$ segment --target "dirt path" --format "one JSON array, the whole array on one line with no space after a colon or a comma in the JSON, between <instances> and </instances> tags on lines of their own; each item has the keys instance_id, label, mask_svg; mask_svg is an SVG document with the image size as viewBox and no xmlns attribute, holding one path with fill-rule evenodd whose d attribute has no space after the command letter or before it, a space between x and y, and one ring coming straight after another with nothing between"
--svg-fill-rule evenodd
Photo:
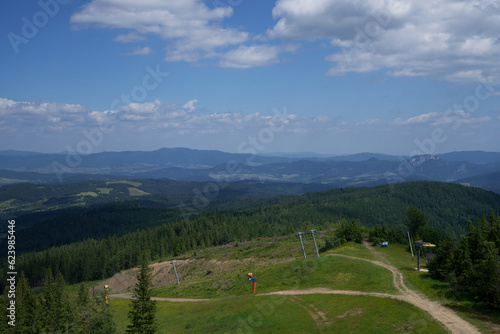
<instances>
[{"instance_id":1,"label":"dirt path","mask_svg":"<svg viewBox=\"0 0 500 334\"><path fill-rule=\"evenodd\" d=\"M452 333L481 333L473 325L461 318L453 311L443 306L437 302L429 300L420 294L410 289L405 285L403 275L398 269L391 265L383 262L359 258L337 254L334 256L340 256L358 260L367 261L390 270L393 276L394 284L402 296L398 299L404 300L414 305L427 312L438 321L445 325ZM364 240L363 244L375 255L379 257L384 255L382 253L378 252L365 240Z\"/></svg>"},{"instance_id":2,"label":"dirt path","mask_svg":"<svg viewBox=\"0 0 500 334\"><path fill-rule=\"evenodd\" d=\"M337 254L330 254L334 256L349 258L355 260L366 261L385 268L391 272L393 276L393 282L400 294L375 293L346 290L334 290L326 288L314 288L303 290L289 290L266 293L258 295L277 295L296 296L312 294L334 294L347 295L370 296L384 298L391 298L407 302L427 312L434 318L445 326L451 333L462 334L472 334L481 333L473 325L461 318L453 311L443 306L437 302L429 300L420 294L410 289L405 285L402 273L395 267L387 263L379 261ZM300 299L294 298L293 301L299 304L309 312L318 326L322 323L327 321L322 314L311 305L307 306L301 303ZM175 298L167 298L153 297L152 300L174 302L203 302L215 299L197 299ZM130 293L112 294L110 297L131 299L133 295ZM380 258L383 254L375 251L369 243L365 242L365 246L375 255Z\"/></svg>"}]
</instances>

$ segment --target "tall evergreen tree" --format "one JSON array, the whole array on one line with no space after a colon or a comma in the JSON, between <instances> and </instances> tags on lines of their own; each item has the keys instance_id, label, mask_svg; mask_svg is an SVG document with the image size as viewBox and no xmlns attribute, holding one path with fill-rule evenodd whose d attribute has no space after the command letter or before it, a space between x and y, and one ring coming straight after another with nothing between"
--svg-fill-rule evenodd
<instances>
[{"instance_id":1,"label":"tall evergreen tree","mask_svg":"<svg viewBox=\"0 0 500 334\"><path fill-rule=\"evenodd\" d=\"M70 297L65 281L61 273L59 271L54 278L50 269L48 269L46 274L43 298L42 311L44 319L44 329L49 332L67 332L73 324L75 319L74 308L73 302Z\"/></svg>"},{"instance_id":2,"label":"tall evergreen tree","mask_svg":"<svg viewBox=\"0 0 500 334\"><path fill-rule=\"evenodd\" d=\"M33 295L27 279L24 273L25 272L21 272L17 285L16 289L17 309L16 316L18 320L16 326L16 332L23 333L37 333L36 324L36 308L37 308L35 295Z\"/></svg>"},{"instance_id":3,"label":"tall evergreen tree","mask_svg":"<svg viewBox=\"0 0 500 334\"><path fill-rule=\"evenodd\" d=\"M142 254L140 270L137 276L138 281L134 289L133 298L131 304L131 309L129 310L128 317L132 323L127 328L127 333L152 334L157 332L157 327L155 322L156 310L156 301L151 300L152 292L152 274L147 262L145 251L143 251Z\"/></svg>"},{"instance_id":4,"label":"tall evergreen tree","mask_svg":"<svg viewBox=\"0 0 500 334\"><path fill-rule=\"evenodd\" d=\"M10 334L14 334L15 332L15 327L12 326L7 323L11 320L7 317L9 314L9 312L7 308L10 304L10 298L8 298L8 294L9 288L8 286L5 286L3 293L0 296L0 315L2 319L2 321L0 321L0 332L3 333Z\"/></svg>"},{"instance_id":5,"label":"tall evergreen tree","mask_svg":"<svg viewBox=\"0 0 500 334\"><path fill-rule=\"evenodd\" d=\"M450 282L455 291L467 295L475 300L499 306L500 304L500 220L493 212L488 218L484 217L477 219L476 224L469 222L468 227L468 234L462 237L457 246L450 242L445 242L439 247L436 259L431 264L429 268L432 275L437 278L445 278Z\"/></svg>"},{"instance_id":6,"label":"tall evergreen tree","mask_svg":"<svg viewBox=\"0 0 500 334\"><path fill-rule=\"evenodd\" d=\"M419 228L423 227L428 224L427 223L425 219L424 213L420 211L420 210L413 206L410 206L407 210L407 215L405 221L405 226L409 228L410 234L414 237L415 237Z\"/></svg>"}]
</instances>

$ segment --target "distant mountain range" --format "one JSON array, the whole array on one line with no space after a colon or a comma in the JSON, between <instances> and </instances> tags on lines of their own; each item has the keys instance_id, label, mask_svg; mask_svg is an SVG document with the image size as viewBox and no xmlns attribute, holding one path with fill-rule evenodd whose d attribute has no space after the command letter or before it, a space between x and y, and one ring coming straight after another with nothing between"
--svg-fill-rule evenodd
<instances>
[{"instance_id":1,"label":"distant mountain range","mask_svg":"<svg viewBox=\"0 0 500 334\"><path fill-rule=\"evenodd\" d=\"M309 152L292 154L276 153L263 155L237 154L211 150L195 150L184 148L164 148L154 151L103 152L84 156L63 154L45 154L32 152L0 151L0 184L28 182L36 183L71 182L86 180L118 180L126 178L145 179L169 179L189 181L214 181L221 182L251 180L279 182L309 183L326 184L332 187L369 186L387 183L420 180L430 180L461 183L480 187L500 193L500 152L471 151L453 152L443 154L408 157L369 153L363 153L341 156L327 156Z\"/></svg>"}]
</instances>

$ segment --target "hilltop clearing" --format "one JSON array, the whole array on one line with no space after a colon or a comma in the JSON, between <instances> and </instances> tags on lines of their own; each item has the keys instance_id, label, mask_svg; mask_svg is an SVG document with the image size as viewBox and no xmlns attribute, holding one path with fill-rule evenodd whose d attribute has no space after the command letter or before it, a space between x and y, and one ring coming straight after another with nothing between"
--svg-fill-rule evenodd
<instances>
[{"instance_id":1,"label":"hilltop clearing","mask_svg":"<svg viewBox=\"0 0 500 334\"><path fill-rule=\"evenodd\" d=\"M413 305L429 314L451 333L480 333L475 327L460 317L452 310L443 306L439 302L431 300L406 286L402 272L388 262L383 253L377 252L369 245L365 244L370 250L370 254L364 253L365 257L372 257L377 260L340 254L331 253L324 257L309 260L316 262L316 266L310 267L311 271L318 271L322 272L321 276L325 277L322 271L326 262L337 259L343 259L351 266L364 263L365 268L373 269L372 265L382 268L390 276L373 276L373 280L379 281L392 281L394 289L392 293L387 293L387 288L382 288L380 293L374 291L385 285L372 286L371 291L360 291L352 289L342 290L334 289L344 283L325 278L325 282L316 287L302 289L303 283L297 282L294 286L299 288L272 291L259 294L254 297L263 298L269 296L281 296L296 306L308 315L315 325L310 329L317 328L319 333L333 333L338 329L335 324L342 318L356 318L360 315L367 316L367 304L376 299L389 299L402 301ZM365 307L355 307L346 311L339 315L331 317L332 309L312 302L307 296L317 300L319 295L331 295L332 303L340 297L333 295L352 296L359 296L364 299ZM157 291L163 296L153 298L160 302L189 303L196 302L212 307L215 302L219 304L230 303L233 297L229 296L225 298L183 298L181 290L161 290L161 284L156 280ZM394 332L398 332L404 328L404 332L420 332L423 328L419 321L411 321L407 324L401 324ZM280 260L276 263L259 263L259 259L249 259L257 268L262 267L258 272L265 272L265 267L272 266L282 274L279 267ZM233 268L231 260L220 264L220 270L216 275L220 281L224 276L224 271L233 273ZM340 275L344 279L348 276L349 287L359 287L349 274L344 271L346 267L338 267L339 263L330 269L337 271L342 271L344 275ZM210 286L210 280L192 280L186 279L180 285L201 285ZM168 262L153 265L156 277L161 276L161 268L165 269L172 264ZM432 333L443 332L426 320L425 328ZM131 293L121 293L110 296L112 298L131 298ZM305 262L299 257L284 265ZM258 284L267 285L265 273ZM179 260L184 262L175 262L183 265L180 266L189 266L189 260ZM275 314L281 312L277 304L272 317L280 317ZM247 299L244 292L239 292L242 298ZM174 287L178 287L172 280L169 284ZM162 297L168 294L175 295L176 297ZM279 288L279 284L273 286L268 288ZM212 266L218 262L210 260ZM193 261L192 265L196 266L199 262ZM297 326L300 327L301 322L296 320ZM259 327L247 323L246 326ZM275 332L275 329L269 328L270 332ZM415 313L406 315L411 318ZM310 279L314 280L313 276L307 275ZM246 261L241 261L244 267ZM114 301L120 305L120 300ZM167 327L164 332L170 332ZM112 283L113 279L105 282ZM349 329L354 330L354 326ZM388 332L393 332L390 328Z\"/></svg>"}]
</instances>

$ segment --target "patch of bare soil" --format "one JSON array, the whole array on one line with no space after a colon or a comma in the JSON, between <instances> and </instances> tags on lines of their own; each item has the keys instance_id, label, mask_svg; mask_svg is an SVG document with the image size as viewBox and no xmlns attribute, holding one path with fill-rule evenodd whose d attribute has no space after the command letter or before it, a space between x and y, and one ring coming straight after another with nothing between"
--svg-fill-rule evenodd
<instances>
[{"instance_id":1,"label":"patch of bare soil","mask_svg":"<svg viewBox=\"0 0 500 334\"><path fill-rule=\"evenodd\" d=\"M385 256L385 254L377 251L375 249L369 242L367 239L364 239L362 243L363 243L364 246L372 252L372 254L376 255L377 256Z\"/></svg>"},{"instance_id":2,"label":"patch of bare soil","mask_svg":"<svg viewBox=\"0 0 500 334\"><path fill-rule=\"evenodd\" d=\"M241 275L246 275L245 270L251 267L257 267L292 261L290 259L276 260L247 258L239 260L233 259L223 260L198 258L196 259L175 260L175 264L178 276L181 284L189 284L194 281L206 278L218 277L220 275L225 275L231 272L236 272L241 271ZM98 290L103 289L104 285L108 285L110 289L111 293L117 293L130 291L137 282L136 276L139 268L133 268L116 274L99 285L95 287ZM162 262L151 264L153 280L152 278L153 287L159 287L177 283L174 270L171 261Z\"/></svg>"}]
</instances>

